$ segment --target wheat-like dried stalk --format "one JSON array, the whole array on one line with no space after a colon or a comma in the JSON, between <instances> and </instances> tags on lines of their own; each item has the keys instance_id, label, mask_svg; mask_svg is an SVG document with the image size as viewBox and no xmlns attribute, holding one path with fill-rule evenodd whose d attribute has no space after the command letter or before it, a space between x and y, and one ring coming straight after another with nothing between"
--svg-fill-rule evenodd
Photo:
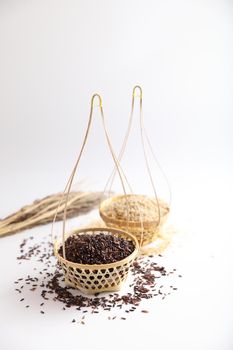
<instances>
[{"instance_id":1,"label":"wheat-like dried stalk","mask_svg":"<svg viewBox=\"0 0 233 350\"><path fill-rule=\"evenodd\" d=\"M62 193L58 193L35 201L31 204L23 207L15 213L8 216L0 221L0 237L8 235L13 234L19 231L34 227L35 226L49 223L53 221L54 216L57 210L56 222L63 219L63 214L65 203L65 199ZM102 196L102 192L71 192L69 195L67 205L67 218L71 218L77 216L81 214L86 213L98 206L100 200ZM59 203L60 205L58 209Z\"/></svg>"}]
</instances>

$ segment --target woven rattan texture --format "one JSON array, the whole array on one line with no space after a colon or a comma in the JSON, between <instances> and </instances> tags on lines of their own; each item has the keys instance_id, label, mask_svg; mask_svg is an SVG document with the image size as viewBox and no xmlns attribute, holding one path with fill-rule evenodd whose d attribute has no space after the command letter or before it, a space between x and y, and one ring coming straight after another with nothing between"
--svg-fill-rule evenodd
<instances>
[{"instance_id":1,"label":"woven rattan texture","mask_svg":"<svg viewBox=\"0 0 233 350\"><path fill-rule=\"evenodd\" d=\"M94 265L85 265L71 262L62 258L58 253L60 243L56 241L55 248L55 253L63 269L66 284L78 289L87 294L93 294L106 291L118 291L126 279L128 275L130 267L137 256L138 252L138 244L135 238L126 232L119 230L108 228L92 228L88 229L78 230L72 232L71 234L79 234L86 233L91 234L106 233L120 236L126 239L132 240L135 244L135 248L134 252L124 259L110 264Z\"/></svg>"},{"instance_id":2,"label":"woven rattan texture","mask_svg":"<svg viewBox=\"0 0 233 350\"><path fill-rule=\"evenodd\" d=\"M159 200L160 212L160 220L158 214L151 218L151 220L143 220L143 223L139 220L132 221L128 221L127 218L126 202L125 200L126 196L116 196L106 200L101 203L99 211L101 217L105 223L107 227L118 228L128 232L135 236L139 243L141 242L142 245L146 245L156 240L167 218L169 211L169 207L163 201ZM118 203L124 199L124 206L125 206L124 215L122 218L114 218L114 215L108 215L109 209L114 203ZM145 196L139 195L127 195L129 208L132 214L132 208L130 208L130 201L133 197L134 205L134 209L137 219L140 215L139 214L140 209L135 208L135 200L139 200L140 204L146 201L148 206L148 200ZM142 213L145 218L146 213ZM138 208L142 208L139 205ZM150 210L151 213L151 207Z\"/></svg>"}]
</instances>

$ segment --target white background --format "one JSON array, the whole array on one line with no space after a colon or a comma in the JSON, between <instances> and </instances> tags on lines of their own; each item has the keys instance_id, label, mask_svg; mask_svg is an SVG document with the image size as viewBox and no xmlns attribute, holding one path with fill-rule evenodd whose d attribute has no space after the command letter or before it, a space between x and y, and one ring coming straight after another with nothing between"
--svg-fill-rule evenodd
<instances>
[{"instance_id":1,"label":"white background","mask_svg":"<svg viewBox=\"0 0 233 350\"><path fill-rule=\"evenodd\" d=\"M233 6L231 1L148 1L102 1L51 1L12 1L0 0L0 216L2 217L37 198L63 189L78 152L86 126L91 95L95 92L101 93L109 131L115 150L119 150L127 123L133 86L138 83L143 87L145 121L154 149L170 180L173 196L172 221L186 235L173 258L185 276L177 294L145 317L139 315L125 323L91 322L80 330L72 328L55 314L43 320L35 314L29 314L16 305L16 299L11 290L12 282L17 274L15 260L19 243L26 233L0 240L1 260L8 269L1 272L1 310L0 344L3 350L47 347L44 339L58 349L68 346L82 347L86 338L86 348L102 349L104 333L108 340L114 338L111 348L128 347L140 348L177 349L229 350L233 348L233 328L232 233L233 191L232 182L233 44ZM96 178L106 181L112 166L111 160L108 156L99 118L97 114L79 178L88 177L91 184ZM127 167L130 178L142 191L145 178L140 156L140 147L135 134L129 145ZM124 342L116 335L116 328L124 335ZM47 234L50 228L45 227L40 230ZM32 347L37 334L39 338Z\"/></svg>"}]
</instances>

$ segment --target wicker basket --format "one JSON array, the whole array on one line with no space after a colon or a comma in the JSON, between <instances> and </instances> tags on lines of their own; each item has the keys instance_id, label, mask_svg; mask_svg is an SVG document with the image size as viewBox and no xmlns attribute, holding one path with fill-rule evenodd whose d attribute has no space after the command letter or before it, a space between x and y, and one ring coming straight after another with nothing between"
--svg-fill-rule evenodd
<instances>
[{"instance_id":1,"label":"wicker basket","mask_svg":"<svg viewBox=\"0 0 233 350\"><path fill-rule=\"evenodd\" d=\"M124 199L126 205L127 199L130 206L130 199L135 200L142 203L151 198L141 195L131 195L124 195L112 197L102 202L99 209L100 216L108 227L114 227L129 232L136 237L138 241L141 245L145 245L150 243L156 240L163 225L167 218L169 212L169 208L167 204L161 200L159 200L160 215L157 219L153 220L136 220L138 221L127 220L127 210L125 207L125 217L119 218L115 218L111 215L109 215L109 207L112 206L112 203L116 203ZM154 202L156 200L152 199L150 200ZM135 210L140 210L136 208Z\"/></svg>"},{"instance_id":2,"label":"wicker basket","mask_svg":"<svg viewBox=\"0 0 233 350\"><path fill-rule=\"evenodd\" d=\"M155 155L148 135L144 123L144 119L142 107L142 88L139 86L135 86L133 90L130 116L126 133L118 157L117 165L113 170L105 186L104 193L111 193L115 177L120 167L127 185L128 192L124 191L124 195L111 197L101 203L99 210L100 216L108 227L115 227L129 232L137 238L140 245L146 245L156 240L160 235L163 225L166 220L170 210L171 196L171 189L168 180L159 163ZM139 124L141 139L141 145L143 153L143 157L146 165L145 169L149 178L153 197L151 198L142 194L134 194L131 184L121 166L121 159L122 161L126 149L132 126L135 104L135 98L139 98ZM168 204L158 198L157 190L154 181L154 177L151 170L150 163L150 159L154 160L155 165L158 167L165 181L169 193ZM122 201L124 205L121 209L117 208L115 212L113 207L118 201ZM143 166L135 155L134 159L141 168ZM146 203L150 202L150 205L146 209ZM135 219L132 214L132 213L136 214ZM130 203L130 199L133 199L131 205Z\"/></svg>"},{"instance_id":3,"label":"wicker basket","mask_svg":"<svg viewBox=\"0 0 233 350\"><path fill-rule=\"evenodd\" d=\"M122 284L127 278L129 269L138 254L139 246L137 241L134 236L122 230L109 228L87 228L83 229L75 230L65 236L67 239L70 235L79 234L94 234L103 233L119 236L125 239L133 241L135 248L133 252L129 256L122 260L108 264L89 265L76 263L64 259L58 252L62 244L62 241L56 241L54 247L54 252L63 270L65 278L65 283L73 287L78 289L86 294L92 294L109 291L116 291L120 290Z\"/></svg>"}]
</instances>

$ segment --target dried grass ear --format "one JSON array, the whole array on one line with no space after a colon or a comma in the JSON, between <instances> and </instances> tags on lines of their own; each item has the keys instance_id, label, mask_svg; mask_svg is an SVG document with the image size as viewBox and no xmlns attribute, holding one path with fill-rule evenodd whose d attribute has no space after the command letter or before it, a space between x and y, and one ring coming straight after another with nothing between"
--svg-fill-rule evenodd
<instances>
[{"instance_id":1,"label":"dried grass ear","mask_svg":"<svg viewBox=\"0 0 233 350\"><path fill-rule=\"evenodd\" d=\"M53 222L56 213L56 220L59 221L63 220L64 203L61 202L63 195L62 193L57 193L35 201L31 204L27 205L23 207L18 211L8 216L0 221L0 238L9 235L14 234L20 231L34 227L40 225L47 224ZM71 218L87 212L97 207L101 198L103 194L100 192L84 192L80 190L70 192L69 200L67 204L67 218ZM59 210L57 210L59 205L60 203Z\"/></svg>"}]
</instances>

